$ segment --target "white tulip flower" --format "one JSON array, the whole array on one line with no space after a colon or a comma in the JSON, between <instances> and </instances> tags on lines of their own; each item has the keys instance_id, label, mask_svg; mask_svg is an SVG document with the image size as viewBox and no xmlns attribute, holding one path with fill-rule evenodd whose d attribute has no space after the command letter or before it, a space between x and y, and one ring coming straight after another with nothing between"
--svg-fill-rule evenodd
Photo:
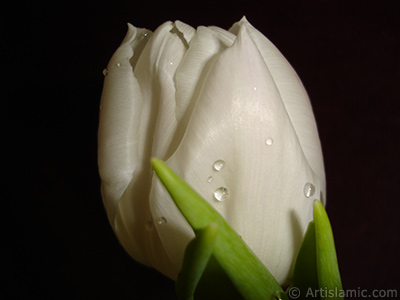
<instances>
[{"instance_id":1,"label":"white tulip flower","mask_svg":"<svg viewBox=\"0 0 400 300\"><path fill-rule=\"evenodd\" d=\"M98 159L104 204L111 224L123 247L136 261L155 268L175 281L180 270L186 245L194 236L193 231L174 204L166 190L151 170L150 157L157 157L163 160L217 210L238 233L282 285L286 282L308 224L313 218L313 201L325 192L325 178L322 153L315 120L308 96L298 76L279 50L244 18L227 31L217 27L192 27L179 21L163 23L154 33L129 25L128 33L107 67L101 103Z\"/></svg>"}]
</instances>

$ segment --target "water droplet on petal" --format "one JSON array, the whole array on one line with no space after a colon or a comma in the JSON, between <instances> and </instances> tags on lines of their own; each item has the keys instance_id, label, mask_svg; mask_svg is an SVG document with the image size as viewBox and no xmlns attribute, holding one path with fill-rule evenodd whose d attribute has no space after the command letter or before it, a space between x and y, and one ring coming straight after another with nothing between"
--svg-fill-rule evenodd
<instances>
[{"instance_id":1,"label":"water droplet on petal","mask_svg":"<svg viewBox=\"0 0 400 300\"><path fill-rule=\"evenodd\" d=\"M271 146L273 143L273 139L269 137L270 138L265 139L267 140L265 141L266 145Z\"/></svg>"},{"instance_id":2,"label":"water droplet on petal","mask_svg":"<svg viewBox=\"0 0 400 300\"><path fill-rule=\"evenodd\" d=\"M254 88L253 86L253 90L256 91L257 89L256 85Z\"/></svg>"},{"instance_id":3,"label":"water droplet on petal","mask_svg":"<svg viewBox=\"0 0 400 300\"><path fill-rule=\"evenodd\" d=\"M173 65L173 62L172 61L168 64Z\"/></svg>"},{"instance_id":4,"label":"water droplet on petal","mask_svg":"<svg viewBox=\"0 0 400 300\"><path fill-rule=\"evenodd\" d=\"M304 195L308 198L314 195L314 194L316 190L315 186L312 183L308 182L307 182L304 187Z\"/></svg>"},{"instance_id":5,"label":"water droplet on petal","mask_svg":"<svg viewBox=\"0 0 400 300\"><path fill-rule=\"evenodd\" d=\"M224 168L225 164L225 161L221 160L218 160L214 162L213 167L216 171L220 171Z\"/></svg>"},{"instance_id":6,"label":"water droplet on petal","mask_svg":"<svg viewBox=\"0 0 400 300\"><path fill-rule=\"evenodd\" d=\"M213 181L213 177L211 176L210 175L207 179L207 182L210 183Z\"/></svg>"},{"instance_id":7,"label":"water droplet on petal","mask_svg":"<svg viewBox=\"0 0 400 300\"><path fill-rule=\"evenodd\" d=\"M105 68L102 73L104 73L102 74L106 77L107 76L109 71L107 70L109 69Z\"/></svg>"},{"instance_id":8,"label":"water droplet on petal","mask_svg":"<svg viewBox=\"0 0 400 300\"><path fill-rule=\"evenodd\" d=\"M161 225L167 223L167 221L165 217L160 217L162 218L159 218L156 220L157 224Z\"/></svg>"},{"instance_id":9,"label":"water droplet on petal","mask_svg":"<svg viewBox=\"0 0 400 300\"><path fill-rule=\"evenodd\" d=\"M214 198L218 201L224 201L228 199L229 197L229 192L228 188L224 187L220 187L214 191Z\"/></svg>"},{"instance_id":10,"label":"water droplet on petal","mask_svg":"<svg viewBox=\"0 0 400 300\"><path fill-rule=\"evenodd\" d=\"M145 228L150 231L151 230L155 229L154 228L154 224L153 221L150 220L145 223Z\"/></svg>"},{"instance_id":11,"label":"water droplet on petal","mask_svg":"<svg viewBox=\"0 0 400 300\"><path fill-rule=\"evenodd\" d=\"M144 38L148 37L148 32L144 32L143 35Z\"/></svg>"},{"instance_id":12,"label":"water droplet on petal","mask_svg":"<svg viewBox=\"0 0 400 300\"><path fill-rule=\"evenodd\" d=\"M117 68L118 67L121 67L122 64L118 62L119 63L116 63Z\"/></svg>"}]
</instances>

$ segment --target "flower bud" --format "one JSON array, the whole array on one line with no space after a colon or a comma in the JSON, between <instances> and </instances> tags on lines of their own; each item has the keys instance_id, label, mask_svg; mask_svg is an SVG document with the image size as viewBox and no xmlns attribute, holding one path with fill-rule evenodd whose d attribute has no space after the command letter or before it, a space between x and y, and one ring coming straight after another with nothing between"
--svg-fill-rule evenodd
<instances>
[{"instance_id":1,"label":"flower bud","mask_svg":"<svg viewBox=\"0 0 400 300\"><path fill-rule=\"evenodd\" d=\"M129 25L127 36L112 58L107 68L101 102L98 158L104 204L111 224L122 245L135 260L154 268L175 280L182 264L185 247L194 236L193 231L174 204L166 190L151 170L150 157L157 157L163 160L221 214L240 235L281 284L285 283L308 224L313 218L313 201L325 193L325 179L322 153L316 125L308 96L297 74L276 47L244 18L227 31L217 27L199 27L195 29L179 21L163 23L154 33Z\"/></svg>"}]
</instances>

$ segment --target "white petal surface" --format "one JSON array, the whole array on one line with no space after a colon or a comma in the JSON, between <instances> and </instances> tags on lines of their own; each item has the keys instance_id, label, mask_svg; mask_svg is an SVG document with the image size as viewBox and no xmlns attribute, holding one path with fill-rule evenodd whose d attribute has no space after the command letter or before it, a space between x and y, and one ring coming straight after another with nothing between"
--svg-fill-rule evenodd
<instances>
[{"instance_id":1,"label":"white petal surface","mask_svg":"<svg viewBox=\"0 0 400 300\"><path fill-rule=\"evenodd\" d=\"M197 32L190 42L190 46L177 70L175 77L175 85L177 90L176 95L176 118L179 123L178 132L175 138L178 144L179 143L186 129L187 124L191 117L193 108L203 85L205 78L216 59L227 47L231 46L235 38L232 34L230 39L225 36L206 27L201 26L197 30Z\"/></svg>"},{"instance_id":2,"label":"white petal surface","mask_svg":"<svg viewBox=\"0 0 400 300\"><path fill-rule=\"evenodd\" d=\"M140 123L135 132L128 133L137 135L138 152L133 158L138 164L129 187L118 203L118 213L116 217L117 234L121 242L132 257L141 262L152 266L160 271L172 269L170 261L166 255L157 232L154 227L154 221L150 211L149 203L151 170L149 163L151 156L165 157L170 150L172 137L175 133L177 124L175 116L175 88L173 80L176 69L186 50L180 38L171 32L173 26L173 22L167 22L156 30L149 40L137 62L133 73L137 79L142 96L142 110L136 121ZM135 103L134 97L131 101Z\"/></svg>"},{"instance_id":3,"label":"white petal surface","mask_svg":"<svg viewBox=\"0 0 400 300\"><path fill-rule=\"evenodd\" d=\"M155 268L175 280L180 269L186 245L195 235L156 176L151 173L149 158L155 156L164 160L222 214L241 235L281 284L285 282L307 225L312 218L313 201L325 188L324 168L318 134L310 103L304 87L291 66L273 44L243 18L228 31L213 26L194 28L179 21L163 23L154 33L129 25L127 36L110 61L102 95L99 131L99 165L104 203L111 223L122 245L135 260ZM220 187L228 189L229 194L225 201L217 201L214 194ZM307 183L312 183L315 188L313 197L306 196L304 189ZM212 164L221 159L226 165L217 171Z\"/></svg>"},{"instance_id":4,"label":"white petal surface","mask_svg":"<svg viewBox=\"0 0 400 300\"><path fill-rule=\"evenodd\" d=\"M270 41L260 32L249 23L244 16L241 21L235 24L229 31L237 32L240 26L245 26L248 30L249 34L256 44L275 82L297 135L305 156L312 169L317 175L321 181L321 190L325 196L325 175L322 151L317 128L310 101L303 85L297 74L290 64L274 44Z\"/></svg>"},{"instance_id":5,"label":"white petal surface","mask_svg":"<svg viewBox=\"0 0 400 300\"><path fill-rule=\"evenodd\" d=\"M139 29L129 25L127 34L124 40L109 62L106 73L100 107L100 120L98 136L98 156L99 170L102 181L102 187L103 197L110 220L114 219L116 205L132 179L133 174L137 166L139 131L139 123L143 100L137 79L134 76L131 61L134 56L135 51L140 53L146 41L142 35L144 29Z\"/></svg>"},{"instance_id":6,"label":"white petal surface","mask_svg":"<svg viewBox=\"0 0 400 300\"><path fill-rule=\"evenodd\" d=\"M213 66L205 81L204 86L195 107L185 135L177 151L167 163L214 206L240 234L281 283L286 280L292 261L301 241L301 236L312 216L312 200L304 197L303 190L305 182L316 182L315 176L307 163L279 93L259 51L247 32L243 25L233 46L222 53ZM167 197L162 189L158 189L153 200L156 204L151 209L161 216L171 210L163 202ZM220 187L228 187L230 196L225 202L214 201L213 192ZM222 158L227 165L219 172L213 170L213 162ZM266 141L271 136L273 143L270 147ZM209 175L213 177L212 181L208 182ZM179 224L170 225L179 228ZM171 249L165 249L170 254Z\"/></svg>"},{"instance_id":7,"label":"white petal surface","mask_svg":"<svg viewBox=\"0 0 400 300\"><path fill-rule=\"evenodd\" d=\"M174 138L178 146L186 129L187 124L192 116L192 111L202 87L205 79L212 65L222 52L234 42L235 36L227 31L211 29L206 27L199 27L196 33L190 41L190 46L176 72L175 78L176 94L176 116L178 123L178 131ZM192 229L187 223L157 178L153 180L150 202L152 213L155 219L166 218L167 223L157 224L156 228L159 233L164 248L174 268L163 271L169 273L170 278L176 278L181 266L183 258L184 250L187 244L194 236Z\"/></svg>"}]
</instances>

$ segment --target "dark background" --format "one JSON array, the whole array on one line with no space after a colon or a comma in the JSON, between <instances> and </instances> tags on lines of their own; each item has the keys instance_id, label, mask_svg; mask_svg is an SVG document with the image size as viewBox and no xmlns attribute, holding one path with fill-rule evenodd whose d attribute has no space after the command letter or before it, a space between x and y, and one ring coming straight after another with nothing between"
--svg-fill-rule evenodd
<instances>
[{"instance_id":1,"label":"dark background","mask_svg":"<svg viewBox=\"0 0 400 300\"><path fill-rule=\"evenodd\" d=\"M244 15L279 48L298 73L310 96L318 125L326 164L328 211L333 228L344 289L397 289L399 295L399 180L400 120L399 115L400 51L398 18L400 14L399 1L313 1L300 4L296 1L193 2L185 1L132 1L94 1L20 2L2 11L12 19L3 23L2 62L3 76L2 123L6 192L3 196L3 235L5 239L5 287L0 293L12 299L175 299L173 282L154 271L136 263L125 253L112 232L102 205L96 159L98 112L103 80L102 71L125 35L128 23L154 30L165 21L178 19L195 27L199 25L216 25L227 29Z\"/></svg>"}]
</instances>

